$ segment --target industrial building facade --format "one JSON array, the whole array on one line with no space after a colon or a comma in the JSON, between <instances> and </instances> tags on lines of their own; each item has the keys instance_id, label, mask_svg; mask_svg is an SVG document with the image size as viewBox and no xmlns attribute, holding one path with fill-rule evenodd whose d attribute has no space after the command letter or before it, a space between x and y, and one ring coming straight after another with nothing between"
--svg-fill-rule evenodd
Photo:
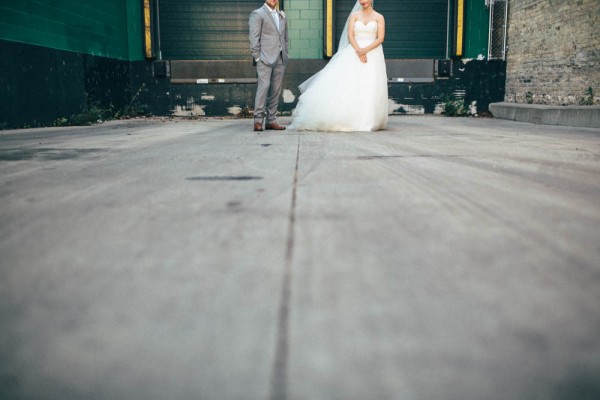
<instances>
[{"instance_id":1,"label":"industrial building facade","mask_svg":"<svg viewBox=\"0 0 600 400\"><path fill-rule=\"evenodd\" d=\"M487 48L488 12L484 2L460 2L444 0L376 0L376 10L385 16L387 25L385 48L386 57L390 59L412 59L421 58L444 59L455 54L452 48L459 35L467 41L465 55L475 57L479 54L485 54ZM159 0L155 27L159 34L160 42L155 45L155 50L159 45L162 58L180 60L242 60L248 58L248 14L261 3L253 0L220 1L214 0ZM331 56L336 47L347 16L356 0L282 0L279 7L285 12L289 25L290 50L292 59L314 59ZM463 6L460 22L467 20L471 25L461 28L462 32L457 32L458 4ZM469 30L469 34L464 36L464 29Z\"/></svg>"},{"instance_id":2,"label":"industrial building facade","mask_svg":"<svg viewBox=\"0 0 600 400\"><path fill-rule=\"evenodd\" d=\"M48 125L58 118L76 113L91 102L119 110L133 102L140 103L152 114L189 116L235 115L252 107L256 77L251 63L248 40L248 15L263 4L260 0L110 0L100 2L89 0L23 1L11 0L0 4L0 49L5 56L0 59L0 124L4 127ZM384 46L388 70L390 102L389 114L418 113L438 113L441 100L452 96L463 98L475 113L486 111L488 103L504 100L505 69L504 42L499 53L492 51L495 42L506 40L506 2L497 0L375 0L374 7L386 17L386 39ZM298 94L297 85L324 66L337 49L337 43L346 18L356 0L280 0L280 7L288 18L291 62L286 74L281 112L293 111Z\"/></svg>"}]
</instances>

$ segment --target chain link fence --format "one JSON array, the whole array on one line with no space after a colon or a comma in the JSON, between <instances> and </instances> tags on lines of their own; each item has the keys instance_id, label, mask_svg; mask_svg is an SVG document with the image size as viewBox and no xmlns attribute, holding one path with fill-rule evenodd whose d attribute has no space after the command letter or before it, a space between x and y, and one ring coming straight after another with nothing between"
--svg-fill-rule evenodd
<instances>
[{"instance_id":1,"label":"chain link fence","mask_svg":"<svg viewBox=\"0 0 600 400\"><path fill-rule=\"evenodd\" d=\"M486 4L489 8L490 16L488 50L488 60L497 59L505 60L506 54L506 40L507 30L508 8L508 0L486 0Z\"/></svg>"}]
</instances>

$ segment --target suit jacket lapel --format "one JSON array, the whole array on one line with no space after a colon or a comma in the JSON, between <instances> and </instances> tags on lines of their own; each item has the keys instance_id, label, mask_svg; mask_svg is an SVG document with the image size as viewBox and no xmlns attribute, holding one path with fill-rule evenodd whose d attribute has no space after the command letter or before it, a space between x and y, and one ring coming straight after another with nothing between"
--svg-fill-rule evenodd
<instances>
[{"instance_id":1,"label":"suit jacket lapel","mask_svg":"<svg viewBox=\"0 0 600 400\"><path fill-rule=\"evenodd\" d=\"M275 31L281 34L281 31L277 29L277 26L269 10L265 4L263 7L263 11L266 17L272 24ZM279 19L280 25L280 27L282 27L282 23L280 14L278 12L277 14Z\"/></svg>"}]
</instances>

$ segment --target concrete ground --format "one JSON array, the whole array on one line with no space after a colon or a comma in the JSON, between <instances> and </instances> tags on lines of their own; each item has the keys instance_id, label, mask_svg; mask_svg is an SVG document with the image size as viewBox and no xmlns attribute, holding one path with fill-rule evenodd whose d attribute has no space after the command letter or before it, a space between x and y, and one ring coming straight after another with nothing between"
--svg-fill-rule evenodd
<instances>
[{"instance_id":1,"label":"concrete ground","mask_svg":"<svg viewBox=\"0 0 600 400\"><path fill-rule=\"evenodd\" d=\"M376 133L252 133L250 120L161 121L141 120L111 122L89 127L51 128L0 132L0 399L145 399L436 400L445 399L600 399L600 129L533 125L504 120L421 116L391 117L388 130Z\"/></svg>"}]
</instances>

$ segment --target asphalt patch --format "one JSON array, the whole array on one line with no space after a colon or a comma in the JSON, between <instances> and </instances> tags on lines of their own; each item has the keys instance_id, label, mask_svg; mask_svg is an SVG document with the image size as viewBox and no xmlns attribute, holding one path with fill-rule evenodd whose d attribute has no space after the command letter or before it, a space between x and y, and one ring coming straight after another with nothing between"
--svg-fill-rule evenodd
<instances>
[{"instance_id":1,"label":"asphalt patch","mask_svg":"<svg viewBox=\"0 0 600 400\"><path fill-rule=\"evenodd\" d=\"M34 148L30 149L0 149L0 161L8 161L39 160L64 160L77 158L89 154L102 151L102 149L70 149L48 148Z\"/></svg>"},{"instance_id":2,"label":"asphalt patch","mask_svg":"<svg viewBox=\"0 0 600 400\"><path fill-rule=\"evenodd\" d=\"M185 180L196 181L243 181L258 180L262 180L264 177L256 176L198 176L194 177L189 177Z\"/></svg>"}]
</instances>

